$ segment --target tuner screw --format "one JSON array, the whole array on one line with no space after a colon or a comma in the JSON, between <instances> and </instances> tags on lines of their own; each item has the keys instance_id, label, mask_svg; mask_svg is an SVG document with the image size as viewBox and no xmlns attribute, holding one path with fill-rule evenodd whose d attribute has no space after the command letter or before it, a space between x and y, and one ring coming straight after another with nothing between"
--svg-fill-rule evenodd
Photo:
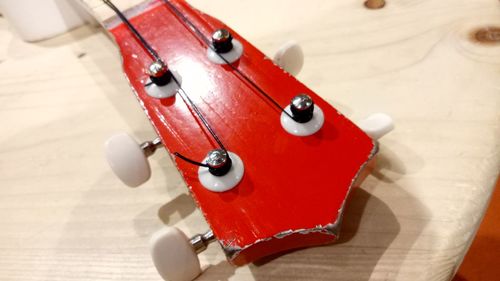
<instances>
[{"instance_id":1,"label":"tuner screw","mask_svg":"<svg viewBox=\"0 0 500 281\"><path fill-rule=\"evenodd\" d=\"M160 138L157 138L152 141L148 141L144 142L140 145L140 147L146 157L148 157L154 154L157 149L163 145Z\"/></svg>"},{"instance_id":2,"label":"tuner screw","mask_svg":"<svg viewBox=\"0 0 500 281\"><path fill-rule=\"evenodd\" d=\"M233 49L233 45L232 42L233 38L229 31L225 29L218 29L213 33L212 38L213 47L214 47L216 52L219 53L227 53Z\"/></svg>"},{"instance_id":3,"label":"tuner screw","mask_svg":"<svg viewBox=\"0 0 500 281\"><path fill-rule=\"evenodd\" d=\"M313 117L314 107L314 103L312 99L309 95L304 94L300 94L295 96L291 101L290 109L292 113L294 120L299 123L306 123L310 121Z\"/></svg>"},{"instance_id":4,"label":"tuner screw","mask_svg":"<svg viewBox=\"0 0 500 281\"><path fill-rule=\"evenodd\" d=\"M158 86L164 86L168 84L171 80L172 79L172 75L167 66L164 62L157 60L152 63L147 69L147 73L150 77L151 81Z\"/></svg>"},{"instance_id":5,"label":"tuner screw","mask_svg":"<svg viewBox=\"0 0 500 281\"><path fill-rule=\"evenodd\" d=\"M215 235L214 235L212 230L210 230L202 234L198 234L192 237L189 241L196 253L198 254L206 250L208 245L216 240Z\"/></svg>"},{"instance_id":6,"label":"tuner screw","mask_svg":"<svg viewBox=\"0 0 500 281\"><path fill-rule=\"evenodd\" d=\"M232 164L232 161L228 154L225 150L221 149L211 150L207 155L206 164L208 165L210 173L215 176L223 176L227 174L231 168Z\"/></svg>"}]
</instances>

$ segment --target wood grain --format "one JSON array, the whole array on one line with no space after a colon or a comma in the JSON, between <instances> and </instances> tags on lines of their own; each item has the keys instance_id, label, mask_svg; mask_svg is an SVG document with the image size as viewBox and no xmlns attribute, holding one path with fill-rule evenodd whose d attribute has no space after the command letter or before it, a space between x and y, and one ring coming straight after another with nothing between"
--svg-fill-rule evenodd
<instances>
[{"instance_id":1,"label":"wood grain","mask_svg":"<svg viewBox=\"0 0 500 281\"><path fill-rule=\"evenodd\" d=\"M353 195L344 223L343 236L337 245L298 251L254 265L237 268L229 266L218 246L213 245L199 257L207 269L200 280L449 280L469 245L483 214L500 167L500 45L494 41L484 45L470 36L481 27L500 27L500 4L494 0L390 1L380 10L367 10L361 1L287 1L212 1L192 0L191 4L226 22L270 56L284 40L295 39L303 43L307 64L298 78L354 120L381 111L393 115L398 129L383 139L378 168ZM102 155L102 142L116 131L130 131L140 140L153 138L154 134L121 73L120 59L112 42L98 29L83 27L63 36L38 44L26 44L13 34L4 20L0 18L0 142L0 280L160 280L150 261L147 246L148 236L163 224L176 225L189 234L205 231L206 226L169 158L161 152L152 157L153 177L145 186L134 190L124 188L108 169Z\"/></svg>"}]
</instances>

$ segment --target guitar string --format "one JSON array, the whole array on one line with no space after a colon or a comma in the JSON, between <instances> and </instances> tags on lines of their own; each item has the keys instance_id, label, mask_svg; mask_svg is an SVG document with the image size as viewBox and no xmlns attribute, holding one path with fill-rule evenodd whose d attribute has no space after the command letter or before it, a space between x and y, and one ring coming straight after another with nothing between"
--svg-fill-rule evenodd
<instances>
[{"instance_id":1,"label":"guitar string","mask_svg":"<svg viewBox=\"0 0 500 281\"><path fill-rule=\"evenodd\" d=\"M161 58L158 54L145 39L137 30L119 9L109 0L103 0L104 3L114 11L121 20L125 23L128 28L139 41L155 59L156 61L163 62ZM191 105L191 107L215 140L222 150L227 151L227 150L218 136L196 105L191 99L185 90L182 88L180 83L176 77L172 75L172 78L179 88L179 93L184 102ZM204 167L208 167L208 165L190 159L175 151L174 155L180 158L185 161L195 165Z\"/></svg>"},{"instance_id":2,"label":"guitar string","mask_svg":"<svg viewBox=\"0 0 500 281\"><path fill-rule=\"evenodd\" d=\"M103 0L104 3L110 8L114 11L121 20L123 22L126 24L128 28L146 49L151 56L157 61L159 62L163 62L161 58L157 52L150 45L130 22L120 10L109 0Z\"/></svg>"},{"instance_id":3,"label":"guitar string","mask_svg":"<svg viewBox=\"0 0 500 281\"><path fill-rule=\"evenodd\" d=\"M276 101L269 95L260 87L239 69L231 63L221 54L217 52L214 47L210 42L210 41L193 22L188 19L179 9L168 0L162 0L174 13L179 18L180 18L183 23L189 26L208 47L213 51L228 65L236 72L245 80L266 98L276 107L282 112L295 121L295 118L279 105L280 104Z\"/></svg>"}]
</instances>

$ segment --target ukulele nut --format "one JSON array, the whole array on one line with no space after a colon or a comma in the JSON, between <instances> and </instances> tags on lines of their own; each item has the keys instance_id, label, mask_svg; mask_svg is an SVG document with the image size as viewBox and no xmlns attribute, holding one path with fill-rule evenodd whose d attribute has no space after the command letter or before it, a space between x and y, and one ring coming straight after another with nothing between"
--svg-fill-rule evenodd
<instances>
[{"instance_id":1,"label":"ukulele nut","mask_svg":"<svg viewBox=\"0 0 500 281\"><path fill-rule=\"evenodd\" d=\"M158 86L164 86L168 84L171 80L172 79L172 75L167 66L164 62L156 60L147 69L147 73L150 77L151 81Z\"/></svg>"},{"instance_id":2,"label":"ukulele nut","mask_svg":"<svg viewBox=\"0 0 500 281\"><path fill-rule=\"evenodd\" d=\"M291 99L290 109L292 113L294 120L299 123L306 123L310 121L313 117L314 107L314 103L312 99L309 95L304 94L300 94Z\"/></svg>"},{"instance_id":3,"label":"ukulele nut","mask_svg":"<svg viewBox=\"0 0 500 281\"><path fill-rule=\"evenodd\" d=\"M217 149L211 151L207 154L206 163L209 167L209 171L212 175L217 176L223 176L227 174L231 168L232 164L232 163L231 159L226 151L222 149Z\"/></svg>"},{"instance_id":4,"label":"ukulele nut","mask_svg":"<svg viewBox=\"0 0 500 281\"><path fill-rule=\"evenodd\" d=\"M212 43L214 48L217 53L227 53L233 49L233 44L232 42L233 38L229 31L225 29L218 29L213 33L212 38Z\"/></svg>"}]
</instances>

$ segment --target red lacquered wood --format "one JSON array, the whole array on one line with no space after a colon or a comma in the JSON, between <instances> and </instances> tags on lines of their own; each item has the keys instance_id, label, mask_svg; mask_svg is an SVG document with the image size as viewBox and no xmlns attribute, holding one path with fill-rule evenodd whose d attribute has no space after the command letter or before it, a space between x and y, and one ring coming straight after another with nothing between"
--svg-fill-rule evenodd
<instances>
[{"instance_id":1,"label":"red lacquered wood","mask_svg":"<svg viewBox=\"0 0 500 281\"><path fill-rule=\"evenodd\" d=\"M244 55L235 65L281 105L285 107L296 94L303 93L309 94L325 113L325 125L317 134L307 137L295 137L283 130L280 123L280 111L229 67L212 64L206 57L206 46L162 1L153 1L142 11L130 20L158 52L172 70L182 76L182 87L197 105L220 137L228 150L238 154L245 163L245 173L242 181L236 188L224 193L214 193L204 188L197 178L199 168L174 157L172 153L177 152L201 162L209 150L217 148L217 144L195 115L179 96L161 100L151 98L146 94L144 85L148 78L144 70L152 61L146 52L123 24L108 25L122 53L124 70L144 109L175 162L195 200L229 258L235 264L244 264L264 256L289 249L323 244L333 242L337 237L342 211L348 192L361 169L377 150L374 142L350 121L308 88L278 67L261 52L222 23L194 9L182 0L170 1L208 37L218 28L225 27L244 45Z\"/></svg>"}]
</instances>

